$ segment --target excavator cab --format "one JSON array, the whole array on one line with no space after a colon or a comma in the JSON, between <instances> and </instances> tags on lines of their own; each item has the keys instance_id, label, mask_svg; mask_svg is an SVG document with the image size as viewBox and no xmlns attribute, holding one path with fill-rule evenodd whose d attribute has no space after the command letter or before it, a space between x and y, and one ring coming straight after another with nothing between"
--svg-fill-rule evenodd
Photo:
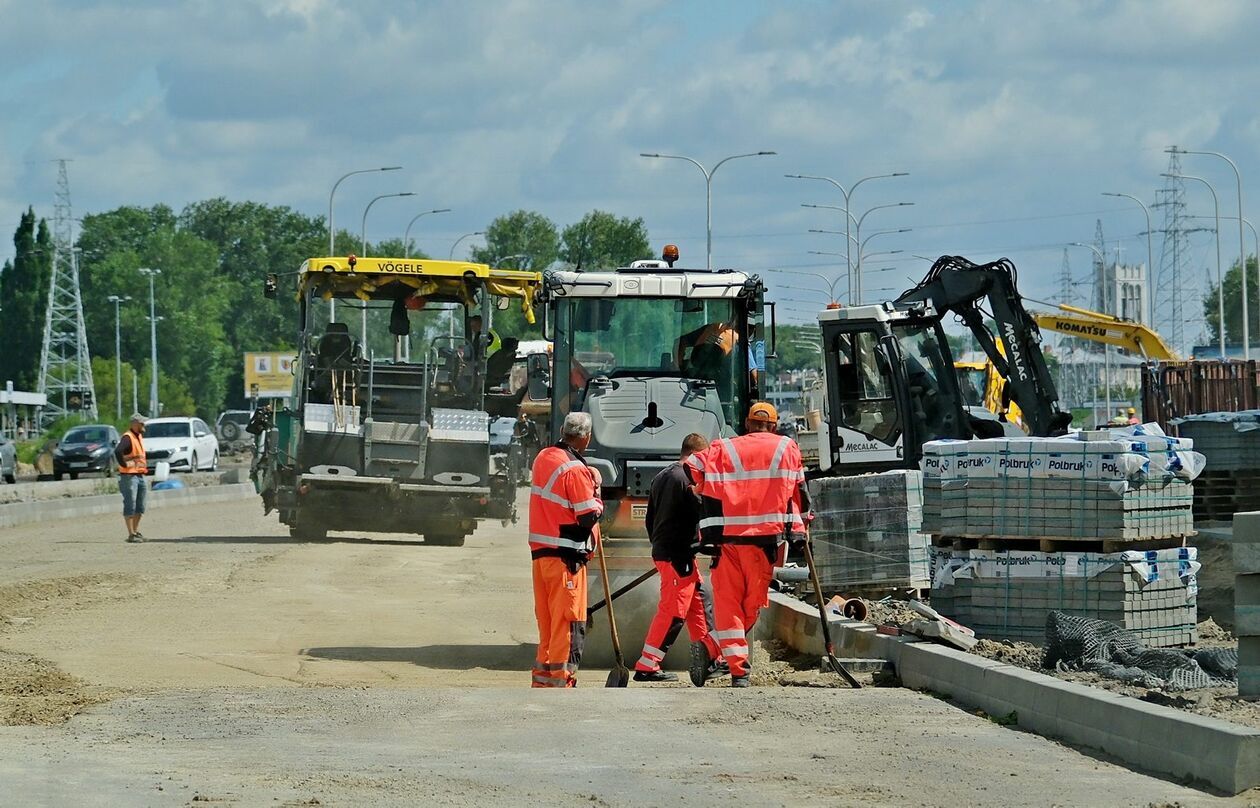
<instances>
[{"instance_id":1,"label":"excavator cab","mask_svg":"<svg viewBox=\"0 0 1260 808\"><path fill-rule=\"evenodd\" d=\"M930 306L903 310L887 305L829 309L819 315L824 347L824 373L830 410L828 428L820 446L820 466L824 471L836 465L851 473L917 467L922 443L931 439L972 437L944 331Z\"/></svg>"}]
</instances>

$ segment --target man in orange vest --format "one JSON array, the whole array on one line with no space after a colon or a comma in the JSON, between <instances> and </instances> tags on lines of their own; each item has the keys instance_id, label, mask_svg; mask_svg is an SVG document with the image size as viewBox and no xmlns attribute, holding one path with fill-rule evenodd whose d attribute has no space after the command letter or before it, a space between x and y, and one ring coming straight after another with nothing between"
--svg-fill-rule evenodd
<instances>
[{"instance_id":1,"label":"man in orange vest","mask_svg":"<svg viewBox=\"0 0 1260 808\"><path fill-rule=\"evenodd\" d=\"M132 413L129 428L120 439L114 450L114 457L118 464L119 488L123 501L123 518L128 531L128 542L136 543L145 540L138 527L145 511L147 462L143 440L146 418L138 413Z\"/></svg>"},{"instance_id":2,"label":"man in orange vest","mask_svg":"<svg viewBox=\"0 0 1260 808\"><path fill-rule=\"evenodd\" d=\"M697 566L695 545L701 505L682 465L691 455L708 447L710 441L702 434L692 433L684 438L679 462L670 465L657 474L651 485L645 520L651 542L653 562L660 576L660 598L657 612L646 634L641 657L635 665L634 681L643 682L669 682L677 680L677 675L661 670L661 662L685 624L691 640L693 659L692 681L697 687L722 671L711 662L721 654L716 641L712 638L706 612L701 576Z\"/></svg>"},{"instance_id":3,"label":"man in orange vest","mask_svg":"<svg viewBox=\"0 0 1260 808\"><path fill-rule=\"evenodd\" d=\"M534 460L529 510L529 543L532 559L536 618L539 626L539 641L532 676L532 687L574 687L583 648L587 615L587 576L585 568L599 540L598 520L603 511L598 471L586 464L582 454L590 443L592 423L588 413L568 413L562 425L560 442L541 451Z\"/></svg>"},{"instance_id":4,"label":"man in orange vest","mask_svg":"<svg viewBox=\"0 0 1260 808\"><path fill-rule=\"evenodd\" d=\"M751 407L745 421L746 435L714 441L708 450L692 455L685 465L702 500L703 514L699 524L702 544L713 545L715 558L710 576L714 592L716 639L730 670L733 687L749 687L748 645L747 634L756 622L760 609L768 605L768 591L779 549L784 540L804 540L804 520L809 507L799 446L788 437L774 434L779 419L775 407L760 401Z\"/></svg>"}]
</instances>

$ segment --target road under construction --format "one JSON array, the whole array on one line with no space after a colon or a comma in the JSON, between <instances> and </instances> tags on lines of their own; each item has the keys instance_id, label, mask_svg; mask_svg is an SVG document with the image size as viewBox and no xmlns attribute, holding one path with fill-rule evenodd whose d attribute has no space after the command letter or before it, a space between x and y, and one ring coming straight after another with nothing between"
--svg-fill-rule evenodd
<instances>
[{"instance_id":1,"label":"road under construction","mask_svg":"<svg viewBox=\"0 0 1260 808\"><path fill-rule=\"evenodd\" d=\"M900 688L803 688L762 686L747 691L660 685L604 690L600 671L588 671L577 691L530 691L526 686L534 639L528 556L518 530L484 522L461 548L423 548L410 539L351 531L318 542L296 541L250 497L230 502L163 507L146 518L146 544L121 545L113 513L0 529L0 733L0 775L5 803L16 805L135 805L268 804L479 805L550 801L602 805L656 804L1007 805L1089 804L1193 806L1235 803L1007 727L928 694ZM556 766L554 745L539 738L565 738L564 766Z\"/></svg>"}]
</instances>

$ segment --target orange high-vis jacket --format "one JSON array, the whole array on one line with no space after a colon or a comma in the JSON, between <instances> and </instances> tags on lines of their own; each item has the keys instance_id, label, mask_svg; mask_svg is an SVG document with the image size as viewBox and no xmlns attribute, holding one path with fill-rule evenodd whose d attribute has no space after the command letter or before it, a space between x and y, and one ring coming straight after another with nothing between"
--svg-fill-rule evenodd
<instances>
[{"instance_id":1,"label":"orange high-vis jacket","mask_svg":"<svg viewBox=\"0 0 1260 808\"><path fill-rule=\"evenodd\" d=\"M747 435L714 441L708 449L690 456L685 465L704 504L704 514L698 525L706 542L719 543L749 537L787 536L804 533L804 517L809 507L799 446L792 439L769 432L755 432Z\"/></svg>"},{"instance_id":2,"label":"orange high-vis jacket","mask_svg":"<svg viewBox=\"0 0 1260 808\"><path fill-rule=\"evenodd\" d=\"M566 447L552 446L542 450L534 461L529 509L529 545L536 558L540 554L567 556L571 554L586 559L593 553L598 536L598 525L587 528L578 524L578 518L588 514L603 515L603 505L594 470L589 467L581 457Z\"/></svg>"},{"instance_id":3,"label":"orange high-vis jacket","mask_svg":"<svg viewBox=\"0 0 1260 808\"><path fill-rule=\"evenodd\" d=\"M147 474L147 459L142 437L133 431L129 431L123 436L129 439L130 449L124 456L124 460L119 467L119 474L142 475Z\"/></svg>"}]
</instances>

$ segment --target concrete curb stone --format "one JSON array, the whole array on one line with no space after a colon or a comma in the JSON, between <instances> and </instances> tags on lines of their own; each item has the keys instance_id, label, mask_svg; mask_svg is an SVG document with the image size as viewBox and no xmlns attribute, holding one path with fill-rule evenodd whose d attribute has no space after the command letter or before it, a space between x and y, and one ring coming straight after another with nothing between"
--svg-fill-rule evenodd
<instances>
[{"instance_id":1,"label":"concrete curb stone","mask_svg":"<svg viewBox=\"0 0 1260 808\"><path fill-rule=\"evenodd\" d=\"M0 505L0 528L15 527L27 524L40 523L54 520L121 512L121 497L117 494L110 494L31 502L23 502ZM149 491L146 508L154 509L178 505L210 503L242 499L257 495L253 485L248 482L215 486L203 486L169 490Z\"/></svg>"}]
</instances>

